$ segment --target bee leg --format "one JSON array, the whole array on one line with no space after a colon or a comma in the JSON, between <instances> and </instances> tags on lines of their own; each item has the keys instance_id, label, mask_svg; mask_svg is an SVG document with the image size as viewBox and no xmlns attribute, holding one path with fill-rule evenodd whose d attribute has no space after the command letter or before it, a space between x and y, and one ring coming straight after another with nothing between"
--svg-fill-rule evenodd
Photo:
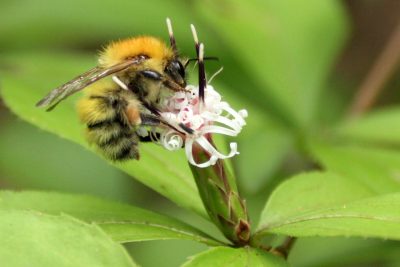
<instances>
[{"instance_id":1,"label":"bee leg","mask_svg":"<svg viewBox=\"0 0 400 267\"><path fill-rule=\"evenodd\" d=\"M190 91L181 86L175 82L169 79L165 78L159 73L155 71L151 70L145 70L140 72L143 76L152 80L159 81L163 81L164 86L174 91L182 91L187 92Z\"/></svg>"},{"instance_id":2,"label":"bee leg","mask_svg":"<svg viewBox=\"0 0 400 267\"><path fill-rule=\"evenodd\" d=\"M140 115L141 121L141 126L160 126L161 123L161 119L158 117L154 115L141 113Z\"/></svg>"},{"instance_id":3,"label":"bee leg","mask_svg":"<svg viewBox=\"0 0 400 267\"><path fill-rule=\"evenodd\" d=\"M142 113L140 114L141 120L141 126L152 126L152 127L161 125L161 121L157 116L150 114L146 114ZM160 136L160 133L149 132L148 130L147 135L148 136L140 136L139 134L139 138L140 142L151 142L155 140L159 140Z\"/></svg>"},{"instance_id":4,"label":"bee leg","mask_svg":"<svg viewBox=\"0 0 400 267\"><path fill-rule=\"evenodd\" d=\"M177 92L181 91L185 92L189 92L191 91L181 86L173 81L169 79L165 79L163 82L164 86L165 86L170 89Z\"/></svg>"},{"instance_id":5,"label":"bee leg","mask_svg":"<svg viewBox=\"0 0 400 267\"><path fill-rule=\"evenodd\" d=\"M190 91L181 86L175 82L167 78L163 77L163 75L156 71L152 70L144 70L139 72L143 77L156 81L162 81L163 84L168 88L174 91L181 91L188 92Z\"/></svg>"},{"instance_id":6,"label":"bee leg","mask_svg":"<svg viewBox=\"0 0 400 267\"><path fill-rule=\"evenodd\" d=\"M157 127L158 126L166 126L176 131L177 132L182 134L185 135L185 132L190 134L192 134L194 131L190 128L184 125L185 124L180 124L179 126L184 132L183 132L170 124L164 120L162 118L155 115L149 114L145 114L141 113L141 126L153 126Z\"/></svg>"}]
</instances>

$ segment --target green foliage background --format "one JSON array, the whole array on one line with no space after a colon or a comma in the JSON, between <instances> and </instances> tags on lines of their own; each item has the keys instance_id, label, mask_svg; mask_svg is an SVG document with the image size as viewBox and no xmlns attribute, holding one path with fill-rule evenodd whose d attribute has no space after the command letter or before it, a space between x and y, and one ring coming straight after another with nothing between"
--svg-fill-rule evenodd
<instances>
[{"instance_id":1,"label":"green foliage background","mask_svg":"<svg viewBox=\"0 0 400 267\"><path fill-rule=\"evenodd\" d=\"M334 204L338 215L345 217L339 207L351 200L354 213L371 204L362 200L370 196L390 213L398 207L400 153L389 145L400 143L400 110L395 107L374 111L358 121L347 121L344 116L349 100L342 90L352 87L336 73L332 72L335 61L351 34L351 25L345 8L340 1L246 1L232 0L210 1L157 0L147 1L93 1L5 0L0 3L0 82L5 104L0 108L0 186L5 189L44 190L86 194L128 203L180 219L219 239L224 240L214 226L208 221L182 153L171 154L153 145L142 145L142 162L119 165L115 168L87 149L74 109L76 95L50 114L34 108L34 103L48 91L96 64L96 52L111 40L143 34L158 36L167 41L165 18L171 17L179 49L185 55L194 56L193 44L189 24L195 24L201 40L205 44L206 54L218 56L221 62L207 62L207 69L210 75L222 65L225 71L215 79L215 85L235 108L246 108L249 112L248 124L237 140L241 154L232 161L241 191L247 200L254 230L261 216L260 231L264 229L277 234L308 233L300 227L275 223L283 218L289 221L307 219L309 209L321 219L303 227L317 229L298 240L288 261L294 266L356 266L377 262L383 266L400 266L400 259L396 254L400 249L398 242L358 238L363 236L400 239L400 229L383 224L368 225L359 234L355 234L360 221L348 220L349 237L318 238L314 236L344 236L336 221L325 224L326 209ZM187 257L205 250L207 246L194 240L209 244L213 242L196 231L196 238L189 237L184 240L169 240L138 242L124 245L137 263L146 266L176 266L185 262ZM266 201L275 187L292 175L312 169L317 164L330 173L297 176L279 186L264 209ZM207 264L201 253L188 264ZM57 136L30 125L13 115L6 106L25 120ZM219 255L230 252L223 248L204 253ZM155 216L154 218L175 227L177 222ZM104 230L118 240L118 233L104 225ZM307 195L311 187L316 194L298 199L296 194ZM292 210L304 210L303 217L296 217ZM281 236L267 237L278 244ZM96 229L89 229L101 238L106 238ZM158 239L150 236L136 238L146 240ZM368 210L372 218L381 216ZM164 234L173 237L177 234L172 231ZM29 218L34 222L36 214L29 214ZM397 223L400 214L392 213ZM81 219L91 221L96 219L76 216ZM288 202L288 192L295 197ZM72 218L65 223L77 224ZM18 211L11 216L22 216ZM46 220L57 220L50 215ZM123 253L114 247L115 253ZM243 251L235 251L239 257Z\"/></svg>"}]
</instances>

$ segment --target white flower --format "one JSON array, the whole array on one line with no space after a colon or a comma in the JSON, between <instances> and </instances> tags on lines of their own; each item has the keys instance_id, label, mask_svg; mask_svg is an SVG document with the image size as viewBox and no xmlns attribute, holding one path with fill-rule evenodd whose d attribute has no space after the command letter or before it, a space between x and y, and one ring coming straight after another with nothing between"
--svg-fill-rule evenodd
<instances>
[{"instance_id":1,"label":"white flower","mask_svg":"<svg viewBox=\"0 0 400 267\"><path fill-rule=\"evenodd\" d=\"M231 136L235 136L239 134L245 124L245 119L247 116L247 110L236 111L230 107L228 103L221 100L221 96L213 87L209 85L205 88L204 97L204 103L199 99L198 92L198 87L190 85L186 88L190 92L178 92L165 100L164 105L161 115L165 121L178 130L179 132L170 128L161 129L159 143L167 149L172 151L180 149L184 145L187 158L191 164L201 168L207 167L215 164L218 159L224 159L232 157L239 153L235 142L230 143L230 152L226 155L219 152L209 141L209 135L220 134ZM201 163L195 162L192 152L194 144L200 146L210 155L209 160Z\"/></svg>"}]
</instances>

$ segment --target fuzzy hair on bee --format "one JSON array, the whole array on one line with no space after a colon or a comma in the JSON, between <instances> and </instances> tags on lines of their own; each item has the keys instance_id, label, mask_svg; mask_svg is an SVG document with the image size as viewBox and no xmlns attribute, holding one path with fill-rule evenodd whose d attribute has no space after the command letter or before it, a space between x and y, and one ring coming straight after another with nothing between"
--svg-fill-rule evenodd
<instances>
[{"instance_id":1,"label":"fuzzy hair on bee","mask_svg":"<svg viewBox=\"0 0 400 267\"><path fill-rule=\"evenodd\" d=\"M47 107L47 110L52 110L56 105L69 96L85 88L85 95L78 103L77 108L81 120L86 126L86 133L88 141L96 146L106 158L115 161L120 161L132 159L139 159L140 154L138 147L140 141L149 141L147 137L141 136L140 132L141 128L163 124L167 125L159 115L159 108L163 95L179 91L186 91L185 68L181 58L179 57L170 21L167 19L170 41L170 47L157 38L149 36L141 36L113 42L104 48L99 57L99 65L55 89L36 104L40 107Z\"/></svg>"}]
</instances>

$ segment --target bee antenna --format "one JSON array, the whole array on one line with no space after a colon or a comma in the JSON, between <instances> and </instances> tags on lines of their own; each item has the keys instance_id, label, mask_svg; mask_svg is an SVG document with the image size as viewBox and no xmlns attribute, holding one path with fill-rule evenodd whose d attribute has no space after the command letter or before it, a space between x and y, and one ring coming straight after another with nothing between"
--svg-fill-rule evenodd
<instances>
[{"instance_id":1,"label":"bee antenna","mask_svg":"<svg viewBox=\"0 0 400 267\"><path fill-rule=\"evenodd\" d=\"M197 64L198 58L189 58L191 59L187 59L184 65L185 68L187 68L187 67L192 61L196 61ZM217 57L210 56L212 57L203 57L203 59L204 61L209 60L219 61L219 58Z\"/></svg>"},{"instance_id":2,"label":"bee antenna","mask_svg":"<svg viewBox=\"0 0 400 267\"><path fill-rule=\"evenodd\" d=\"M199 66L198 71L199 69L199 97L202 102L204 102L204 92L207 85L205 70L204 60L204 45L201 43L199 46L198 64Z\"/></svg>"},{"instance_id":3,"label":"bee antenna","mask_svg":"<svg viewBox=\"0 0 400 267\"><path fill-rule=\"evenodd\" d=\"M168 18L167 17L166 21L168 29L169 36L170 40L170 44L175 54L176 56L178 52L177 49L175 38L173 32L171 20Z\"/></svg>"}]
</instances>

